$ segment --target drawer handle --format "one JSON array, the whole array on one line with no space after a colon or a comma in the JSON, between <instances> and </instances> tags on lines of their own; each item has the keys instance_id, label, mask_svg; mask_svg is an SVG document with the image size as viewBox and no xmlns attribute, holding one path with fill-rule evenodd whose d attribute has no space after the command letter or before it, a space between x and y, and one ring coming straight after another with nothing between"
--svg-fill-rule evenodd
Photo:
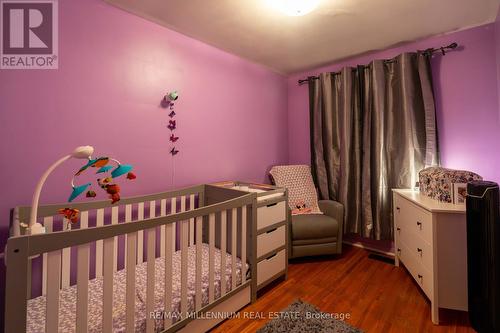
<instances>
[{"instance_id":1,"label":"drawer handle","mask_svg":"<svg viewBox=\"0 0 500 333\"><path fill-rule=\"evenodd\" d=\"M269 260L276 256L277 254L278 253L274 253L274 254L266 258L265 260Z\"/></svg>"},{"instance_id":2,"label":"drawer handle","mask_svg":"<svg viewBox=\"0 0 500 333\"><path fill-rule=\"evenodd\" d=\"M422 249L421 248L417 248L417 252L421 253L419 254L422 255Z\"/></svg>"},{"instance_id":3,"label":"drawer handle","mask_svg":"<svg viewBox=\"0 0 500 333\"><path fill-rule=\"evenodd\" d=\"M399 227L397 227L397 231L401 231L401 228Z\"/></svg>"},{"instance_id":4,"label":"drawer handle","mask_svg":"<svg viewBox=\"0 0 500 333\"><path fill-rule=\"evenodd\" d=\"M401 248L397 248L397 252L400 253L401 253Z\"/></svg>"},{"instance_id":5,"label":"drawer handle","mask_svg":"<svg viewBox=\"0 0 500 333\"><path fill-rule=\"evenodd\" d=\"M423 283L423 276L420 274L417 275L419 280L420 280L421 283Z\"/></svg>"},{"instance_id":6,"label":"drawer handle","mask_svg":"<svg viewBox=\"0 0 500 333\"><path fill-rule=\"evenodd\" d=\"M277 203L272 203L267 205L266 207L271 207L276 205L279 203L275 202Z\"/></svg>"},{"instance_id":7,"label":"drawer handle","mask_svg":"<svg viewBox=\"0 0 500 333\"><path fill-rule=\"evenodd\" d=\"M277 230L277 228L274 228L268 231L266 231L266 235L267 234L271 233Z\"/></svg>"},{"instance_id":8,"label":"drawer handle","mask_svg":"<svg viewBox=\"0 0 500 333\"><path fill-rule=\"evenodd\" d=\"M422 226L422 222L418 221L417 222L416 224L418 224L416 225L420 227L421 230Z\"/></svg>"},{"instance_id":9,"label":"drawer handle","mask_svg":"<svg viewBox=\"0 0 500 333\"><path fill-rule=\"evenodd\" d=\"M400 211L400 207L396 207L396 210L399 211Z\"/></svg>"}]
</instances>

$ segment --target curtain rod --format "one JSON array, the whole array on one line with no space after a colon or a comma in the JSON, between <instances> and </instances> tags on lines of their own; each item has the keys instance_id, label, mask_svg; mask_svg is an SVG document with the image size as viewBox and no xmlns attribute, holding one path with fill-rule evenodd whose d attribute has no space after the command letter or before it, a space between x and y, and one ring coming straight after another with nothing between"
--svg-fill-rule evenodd
<instances>
[{"instance_id":1,"label":"curtain rod","mask_svg":"<svg viewBox=\"0 0 500 333\"><path fill-rule=\"evenodd\" d=\"M440 51L443 56L448 52L454 50L459 46L456 42L451 43L451 44L437 48L429 48L423 51L422 53L427 55L431 55L436 52ZM319 76L310 76L307 78L298 80L298 84L301 85L307 82L309 82L309 80L314 80L319 79ZM385 63L390 63L395 62L395 59L387 59L389 60L384 60ZM334 73L336 74L340 73L339 71L338 73Z\"/></svg>"}]
</instances>

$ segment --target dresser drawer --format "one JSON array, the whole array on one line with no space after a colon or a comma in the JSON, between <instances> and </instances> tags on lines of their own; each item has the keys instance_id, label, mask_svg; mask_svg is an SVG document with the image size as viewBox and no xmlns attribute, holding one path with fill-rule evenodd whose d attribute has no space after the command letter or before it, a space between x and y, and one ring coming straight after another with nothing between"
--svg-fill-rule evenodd
<instances>
[{"instance_id":1,"label":"dresser drawer","mask_svg":"<svg viewBox=\"0 0 500 333\"><path fill-rule=\"evenodd\" d=\"M257 285L259 285L273 277L275 275L285 270L286 266L286 255L285 248L277 253L257 263Z\"/></svg>"},{"instance_id":2,"label":"dresser drawer","mask_svg":"<svg viewBox=\"0 0 500 333\"><path fill-rule=\"evenodd\" d=\"M432 214L407 200L398 196L397 195L395 202L395 220L397 227L408 230L429 243L432 244Z\"/></svg>"},{"instance_id":3,"label":"dresser drawer","mask_svg":"<svg viewBox=\"0 0 500 333\"><path fill-rule=\"evenodd\" d=\"M414 255L412 250L408 248L405 244L399 244L398 247L399 258L410 273L414 279L424 292L429 299L433 300L433 294L432 296L433 286L433 276L432 272L423 266Z\"/></svg>"},{"instance_id":4,"label":"dresser drawer","mask_svg":"<svg viewBox=\"0 0 500 333\"><path fill-rule=\"evenodd\" d=\"M257 236L257 258L258 258L284 245L286 241L286 226L281 226L281 227L271 230Z\"/></svg>"},{"instance_id":5,"label":"dresser drawer","mask_svg":"<svg viewBox=\"0 0 500 333\"><path fill-rule=\"evenodd\" d=\"M280 202L257 208L257 229L259 230L268 226L284 221L286 218L286 201L280 201Z\"/></svg>"},{"instance_id":6,"label":"dresser drawer","mask_svg":"<svg viewBox=\"0 0 500 333\"><path fill-rule=\"evenodd\" d=\"M430 243L429 243L414 233L412 233L407 227L403 226L396 231L398 232L397 243L405 245L408 249L415 257L418 263L419 263L432 272L433 268L433 249Z\"/></svg>"}]
</instances>

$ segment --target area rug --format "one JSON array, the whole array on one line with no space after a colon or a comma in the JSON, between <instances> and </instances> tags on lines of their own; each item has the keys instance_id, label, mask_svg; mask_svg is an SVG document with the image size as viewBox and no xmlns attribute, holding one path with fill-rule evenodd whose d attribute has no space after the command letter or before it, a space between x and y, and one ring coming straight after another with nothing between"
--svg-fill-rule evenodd
<instances>
[{"instance_id":1,"label":"area rug","mask_svg":"<svg viewBox=\"0 0 500 333\"><path fill-rule=\"evenodd\" d=\"M305 302L299 300L294 302L285 309L280 312L280 314L257 331L259 333L362 333L362 331L349 325L343 321L334 318L336 314L331 314L322 312L314 306Z\"/></svg>"}]
</instances>

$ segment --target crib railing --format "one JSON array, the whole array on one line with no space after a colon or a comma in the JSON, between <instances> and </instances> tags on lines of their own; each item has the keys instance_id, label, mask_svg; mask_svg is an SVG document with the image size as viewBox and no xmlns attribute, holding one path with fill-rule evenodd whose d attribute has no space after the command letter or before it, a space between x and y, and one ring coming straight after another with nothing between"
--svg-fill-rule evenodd
<instances>
[{"instance_id":1,"label":"crib railing","mask_svg":"<svg viewBox=\"0 0 500 333\"><path fill-rule=\"evenodd\" d=\"M42 295L46 295L45 332L57 332L59 327L60 292L71 285L76 284L76 332L88 332L89 280L102 276L102 332L113 332L113 309L114 275L117 270L126 268L125 302L126 306L125 326L128 333L135 330L136 281L136 266L146 260L146 332L155 331L155 318L151 315L155 310L155 262L158 257L164 258L165 270L164 293L165 314L172 313L172 258L177 249L181 251L181 270L180 309L181 319L175 322L165 317L163 329L167 332L175 332L197 317L188 313L188 247L196 247L195 299L194 312L207 311L219 302L250 284L245 263L252 263L253 229L255 225L254 207L256 200L256 195L218 190L208 185L202 185L187 189L139 197L122 199L119 206L109 207L108 201L74 204L70 206L81 210L80 223L65 230L66 221L57 230L54 220L57 210L68 205L52 205L39 207L39 217L44 222L49 233L29 236L22 233L18 223L28 219L30 207L15 208L13 228L16 235L9 239L6 253L7 259L6 317L5 332L25 332L27 327L27 310L28 300L31 296L33 258L41 258L43 263L42 284ZM220 275L220 295L216 300L215 289L214 257L216 248L221 250L221 270L226 268L226 252L231 254L231 287L227 290L225 273ZM202 242L208 242L209 251L208 292L208 304L202 304ZM118 265L118 240L123 239L123 266ZM236 258L241 258L241 281L237 286L236 269ZM104 223L106 212L110 209L110 223ZM94 226L89 225L89 214L95 216ZM75 283L71 282L71 275L76 276ZM71 248L77 254L72 256ZM149 218L143 218L149 212ZM95 270L92 275L90 268Z\"/></svg>"},{"instance_id":2,"label":"crib railing","mask_svg":"<svg viewBox=\"0 0 500 333\"><path fill-rule=\"evenodd\" d=\"M195 209L204 204L204 184L179 190L123 199L112 207L108 201L96 201L72 204L48 205L39 207L37 220L44 225L48 233L55 231L64 231L87 228L91 226L99 227L108 224L115 224L143 220L146 215L151 218ZM76 260L71 248L66 248L62 251L60 287L67 287L75 283L75 274L71 272L72 261ZM22 224L28 222L31 209L28 205L14 208L11 230L12 236L18 236L24 234ZM93 276L99 277L103 276L103 240L99 240L93 246L96 254L92 256L94 266L92 270ZM47 279L47 253L41 259L42 272L41 291L36 289L40 284L35 280L30 286L35 286L34 290L28 289L28 298L41 294L46 295ZM114 241L114 255L112 265L115 271L126 267L127 263L123 255L126 251L118 252L118 245L122 243L126 250L127 244L123 239L116 237ZM79 224L72 225L58 214L58 209L68 207L80 210ZM137 263L142 263L144 259L144 240L146 236L143 231L139 231L137 238ZM161 257L165 255L165 226L161 226L157 241ZM194 219L189 220L189 244L194 245ZM177 232L172 232L172 245L174 252L179 243L176 239ZM38 263L35 259L30 269L34 268L36 273ZM173 224L173 229L178 230L177 223Z\"/></svg>"}]
</instances>

